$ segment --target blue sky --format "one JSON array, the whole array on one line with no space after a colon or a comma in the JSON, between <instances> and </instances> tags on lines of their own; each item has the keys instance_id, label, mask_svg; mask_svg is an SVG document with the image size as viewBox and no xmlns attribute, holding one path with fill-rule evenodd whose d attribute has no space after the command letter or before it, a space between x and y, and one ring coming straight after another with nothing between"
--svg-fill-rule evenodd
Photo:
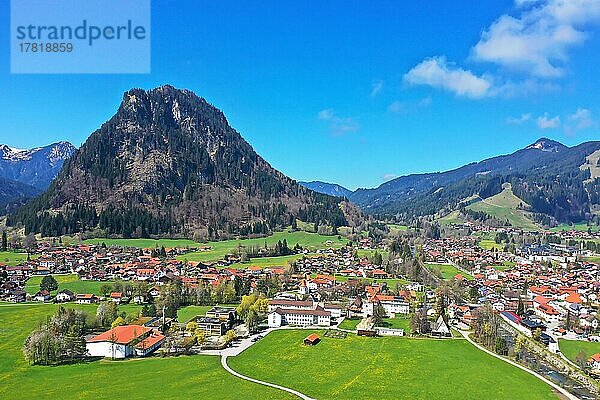
<instances>
[{"instance_id":1,"label":"blue sky","mask_svg":"<svg viewBox=\"0 0 600 400\"><path fill-rule=\"evenodd\" d=\"M386 179L409 173L445 170L520 148L543 136L571 145L600 138L600 73L600 0L528 0L483 2L479 1L442 2L346 1L317 2L281 1L240 2L228 1L152 1L152 73L136 75L10 75L9 29L0 29L0 79L0 142L17 147L31 147L65 139L79 145L116 111L123 92L132 87L152 88L166 83L195 92L224 111L232 125L275 167L295 179L337 182L350 188L379 186ZM0 23L8 27L10 18L8 2L0 2Z\"/></svg>"}]
</instances>

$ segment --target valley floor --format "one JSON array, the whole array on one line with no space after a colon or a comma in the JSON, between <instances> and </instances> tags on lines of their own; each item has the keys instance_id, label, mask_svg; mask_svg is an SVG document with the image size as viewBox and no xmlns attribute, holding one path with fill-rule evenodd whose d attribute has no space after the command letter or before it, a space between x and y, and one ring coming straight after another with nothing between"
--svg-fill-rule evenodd
<instances>
[{"instance_id":1,"label":"valley floor","mask_svg":"<svg viewBox=\"0 0 600 400\"><path fill-rule=\"evenodd\" d=\"M227 362L232 369L250 377L294 389L314 398L362 399L430 399L434 398L457 399L551 399L555 397L547 385L524 372L480 352L464 340L442 340L399 338L365 338L350 334L344 339L323 338L317 346L305 346L301 343L310 330L280 330L271 333L236 357L230 357ZM101 361L54 367L30 366L23 359L21 348L26 335L41 321L56 310L57 305L3 305L0 309L0 349L4 357L0 358L0 398L22 399L35 397L92 399L113 397L117 387L119 395L129 399L176 398L183 394L190 397L233 399L287 399L295 397L286 392L237 378L223 369L217 356L185 356L174 358L154 358L123 361ZM94 312L96 305L74 307Z\"/></svg>"}]
</instances>

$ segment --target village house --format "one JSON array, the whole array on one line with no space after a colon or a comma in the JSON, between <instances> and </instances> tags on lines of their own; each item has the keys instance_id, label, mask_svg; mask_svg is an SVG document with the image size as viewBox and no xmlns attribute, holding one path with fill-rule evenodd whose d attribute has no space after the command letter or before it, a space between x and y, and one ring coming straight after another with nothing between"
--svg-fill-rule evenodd
<instances>
[{"instance_id":1,"label":"village house","mask_svg":"<svg viewBox=\"0 0 600 400\"><path fill-rule=\"evenodd\" d=\"M77 294L76 297L76 303L81 304L90 304L97 303L99 299L98 298L98 297L93 294Z\"/></svg>"},{"instance_id":2,"label":"village house","mask_svg":"<svg viewBox=\"0 0 600 400\"><path fill-rule=\"evenodd\" d=\"M41 290L34 294L33 299L36 301L40 302L44 302L49 301L51 297L50 293L46 290Z\"/></svg>"},{"instance_id":3,"label":"village house","mask_svg":"<svg viewBox=\"0 0 600 400\"><path fill-rule=\"evenodd\" d=\"M75 294L71 291L67 289L63 289L57 293L55 298L57 302L69 302L74 300L75 298Z\"/></svg>"}]
</instances>

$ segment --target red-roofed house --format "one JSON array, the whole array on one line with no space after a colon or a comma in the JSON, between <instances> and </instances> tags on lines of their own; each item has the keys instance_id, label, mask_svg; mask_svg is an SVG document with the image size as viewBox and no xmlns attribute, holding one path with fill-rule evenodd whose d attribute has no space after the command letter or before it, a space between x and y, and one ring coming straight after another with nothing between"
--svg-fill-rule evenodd
<instances>
[{"instance_id":1,"label":"red-roofed house","mask_svg":"<svg viewBox=\"0 0 600 400\"><path fill-rule=\"evenodd\" d=\"M161 333L154 331L150 328L138 325L126 325L119 326L91 338L86 341L86 348L89 355L93 357L107 357L120 359L136 355L141 356L145 356L151 353L161 345L165 338Z\"/></svg>"}]
</instances>

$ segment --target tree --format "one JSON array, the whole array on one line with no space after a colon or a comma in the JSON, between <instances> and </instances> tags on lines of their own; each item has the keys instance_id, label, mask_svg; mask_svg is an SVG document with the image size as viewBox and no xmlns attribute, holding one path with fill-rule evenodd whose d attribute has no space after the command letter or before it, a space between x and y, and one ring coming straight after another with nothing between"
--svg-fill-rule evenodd
<instances>
[{"instance_id":1,"label":"tree","mask_svg":"<svg viewBox=\"0 0 600 400\"><path fill-rule=\"evenodd\" d=\"M111 325L111 329L114 329L115 327L125 325L126 323L125 319L123 317L119 316L113 321Z\"/></svg>"},{"instance_id":2,"label":"tree","mask_svg":"<svg viewBox=\"0 0 600 400\"><path fill-rule=\"evenodd\" d=\"M497 337L496 339L495 346L495 352L500 355L504 355L508 354L508 349L507 344L505 339L501 337Z\"/></svg>"},{"instance_id":3,"label":"tree","mask_svg":"<svg viewBox=\"0 0 600 400\"><path fill-rule=\"evenodd\" d=\"M243 320L245 319L250 309L258 299L258 295L256 294L252 294L248 295L243 295L239 305L236 307L236 311L240 318Z\"/></svg>"},{"instance_id":4,"label":"tree","mask_svg":"<svg viewBox=\"0 0 600 400\"><path fill-rule=\"evenodd\" d=\"M105 283L100 286L100 293L104 296L106 297L111 292L111 288L112 288L110 284Z\"/></svg>"},{"instance_id":5,"label":"tree","mask_svg":"<svg viewBox=\"0 0 600 400\"><path fill-rule=\"evenodd\" d=\"M195 321L191 321L186 324L185 330L191 334L193 334L198 328L198 323Z\"/></svg>"},{"instance_id":6,"label":"tree","mask_svg":"<svg viewBox=\"0 0 600 400\"><path fill-rule=\"evenodd\" d=\"M58 283L55 278L51 275L47 275L45 276L44 276L40 284L40 290L45 290L49 292L53 291L58 289Z\"/></svg>"},{"instance_id":7,"label":"tree","mask_svg":"<svg viewBox=\"0 0 600 400\"><path fill-rule=\"evenodd\" d=\"M385 316L385 311L381 304L377 303L377 304L373 306L373 316L372 316L375 326L380 326L382 323Z\"/></svg>"},{"instance_id":8,"label":"tree","mask_svg":"<svg viewBox=\"0 0 600 400\"><path fill-rule=\"evenodd\" d=\"M226 345L237 339L237 334L232 330L228 330L225 335L224 337Z\"/></svg>"},{"instance_id":9,"label":"tree","mask_svg":"<svg viewBox=\"0 0 600 400\"><path fill-rule=\"evenodd\" d=\"M24 246L28 252L28 253L34 250L34 249L37 244L37 240L35 236L36 235L30 234L27 235L24 240Z\"/></svg>"},{"instance_id":10,"label":"tree","mask_svg":"<svg viewBox=\"0 0 600 400\"><path fill-rule=\"evenodd\" d=\"M113 322L117 317L118 310L117 306L114 302L110 301L108 302L103 302L98 306L96 314L97 315L98 323L103 326L107 326Z\"/></svg>"},{"instance_id":11,"label":"tree","mask_svg":"<svg viewBox=\"0 0 600 400\"><path fill-rule=\"evenodd\" d=\"M7 235L6 231L4 229L2 232L2 236L0 250L3 251L7 251L8 246Z\"/></svg>"},{"instance_id":12,"label":"tree","mask_svg":"<svg viewBox=\"0 0 600 400\"><path fill-rule=\"evenodd\" d=\"M207 336L205 331L201 329L196 329L196 330L194 333L198 345L202 347L206 342L207 340Z\"/></svg>"},{"instance_id":13,"label":"tree","mask_svg":"<svg viewBox=\"0 0 600 400\"><path fill-rule=\"evenodd\" d=\"M588 361L588 357L585 351L584 350L580 350L576 356L575 361L578 366L582 369L585 369L587 366Z\"/></svg>"},{"instance_id":14,"label":"tree","mask_svg":"<svg viewBox=\"0 0 600 400\"><path fill-rule=\"evenodd\" d=\"M254 308L251 308L247 314L245 321L246 326L249 332L252 333L256 331L258 327L259 321L260 323L260 318L258 314Z\"/></svg>"},{"instance_id":15,"label":"tree","mask_svg":"<svg viewBox=\"0 0 600 400\"><path fill-rule=\"evenodd\" d=\"M263 315L268 313L269 301L268 299L264 297L259 297L252 306L252 308L256 311L258 315Z\"/></svg>"},{"instance_id":16,"label":"tree","mask_svg":"<svg viewBox=\"0 0 600 400\"><path fill-rule=\"evenodd\" d=\"M517 315L521 316L521 317L525 316L525 307L523 302L520 297L519 299L517 309Z\"/></svg>"}]
</instances>

